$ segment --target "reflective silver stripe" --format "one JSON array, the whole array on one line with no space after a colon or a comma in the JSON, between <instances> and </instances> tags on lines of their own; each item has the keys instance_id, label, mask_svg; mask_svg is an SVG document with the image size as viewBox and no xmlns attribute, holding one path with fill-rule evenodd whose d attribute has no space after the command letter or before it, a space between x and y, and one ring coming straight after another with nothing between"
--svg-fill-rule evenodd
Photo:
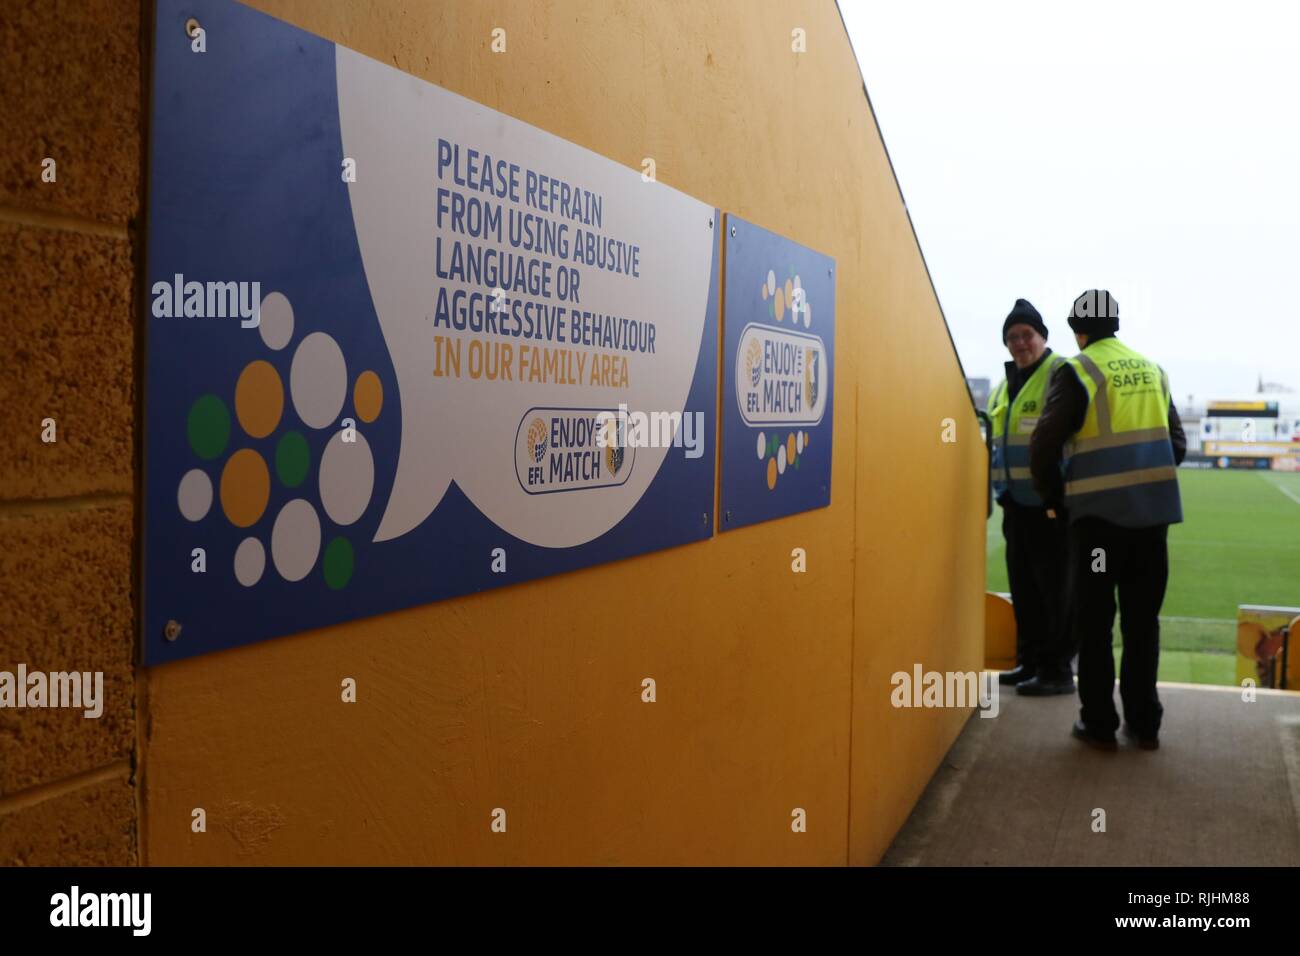
<instances>
[{"instance_id":1,"label":"reflective silver stripe","mask_svg":"<svg viewBox=\"0 0 1300 956\"><path fill-rule=\"evenodd\" d=\"M1107 475L1067 482L1065 488L1065 494L1069 496L1171 480L1176 481L1176 468L1172 466L1162 466Z\"/></svg>"},{"instance_id":2,"label":"reflective silver stripe","mask_svg":"<svg viewBox=\"0 0 1300 956\"><path fill-rule=\"evenodd\" d=\"M1030 444L1030 435L1018 434L1007 434L1006 439L1007 445L1021 446Z\"/></svg>"},{"instance_id":3,"label":"reflective silver stripe","mask_svg":"<svg viewBox=\"0 0 1300 956\"><path fill-rule=\"evenodd\" d=\"M1011 480L1017 480L1030 481L1032 478L1030 469L1026 467L1021 468L1009 468L1008 470Z\"/></svg>"},{"instance_id":4,"label":"reflective silver stripe","mask_svg":"<svg viewBox=\"0 0 1300 956\"><path fill-rule=\"evenodd\" d=\"M1096 408L1099 434L1105 436L1111 434L1111 418L1105 376L1093 360L1084 353L1080 353L1076 358L1080 365L1093 381L1096 387L1093 398Z\"/></svg>"},{"instance_id":5,"label":"reflective silver stripe","mask_svg":"<svg viewBox=\"0 0 1300 956\"><path fill-rule=\"evenodd\" d=\"M1074 454L1102 449L1149 442L1169 438L1168 429L1163 427L1112 433L1090 438L1076 439L1074 443Z\"/></svg>"}]
</instances>

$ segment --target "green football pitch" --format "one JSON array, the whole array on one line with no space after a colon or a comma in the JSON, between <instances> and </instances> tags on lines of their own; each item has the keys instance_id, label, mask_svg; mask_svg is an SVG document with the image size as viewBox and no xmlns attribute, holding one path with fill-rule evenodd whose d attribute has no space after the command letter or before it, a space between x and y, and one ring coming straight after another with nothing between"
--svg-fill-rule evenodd
<instances>
[{"instance_id":1,"label":"green football pitch","mask_svg":"<svg viewBox=\"0 0 1300 956\"><path fill-rule=\"evenodd\" d=\"M1170 578L1162 612L1160 680L1197 683L1235 684L1236 609L1241 603L1300 607L1300 474L1265 471L1179 469L1179 479L1185 521L1169 530ZM1008 591L1000 508L996 504L987 528L987 589L1000 592ZM1117 617L1115 639L1117 662L1120 642Z\"/></svg>"}]
</instances>

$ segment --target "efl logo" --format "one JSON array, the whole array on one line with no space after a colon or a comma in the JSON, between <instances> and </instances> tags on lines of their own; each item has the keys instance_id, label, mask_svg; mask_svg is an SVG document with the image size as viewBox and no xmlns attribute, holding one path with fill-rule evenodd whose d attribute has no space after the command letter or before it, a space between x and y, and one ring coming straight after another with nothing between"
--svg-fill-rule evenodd
<instances>
[{"instance_id":1,"label":"efl logo","mask_svg":"<svg viewBox=\"0 0 1300 956\"><path fill-rule=\"evenodd\" d=\"M135 936L148 936L151 930L151 893L92 893L81 895L78 886L73 885L69 893L58 893L51 897L52 910L49 923L55 927L131 927Z\"/></svg>"},{"instance_id":2,"label":"efl logo","mask_svg":"<svg viewBox=\"0 0 1300 956\"><path fill-rule=\"evenodd\" d=\"M528 411L518 426L515 442L515 469L521 487L527 494L541 494L622 485L628 480L634 465L635 449L610 440L614 429L613 413L607 410L556 408L533 408Z\"/></svg>"},{"instance_id":3,"label":"efl logo","mask_svg":"<svg viewBox=\"0 0 1300 956\"><path fill-rule=\"evenodd\" d=\"M824 415L827 393L823 385L828 375L824 344L818 336L751 323L742 330L737 349L737 366L735 376L738 408L745 424L755 427L770 425L818 425Z\"/></svg>"}]
</instances>

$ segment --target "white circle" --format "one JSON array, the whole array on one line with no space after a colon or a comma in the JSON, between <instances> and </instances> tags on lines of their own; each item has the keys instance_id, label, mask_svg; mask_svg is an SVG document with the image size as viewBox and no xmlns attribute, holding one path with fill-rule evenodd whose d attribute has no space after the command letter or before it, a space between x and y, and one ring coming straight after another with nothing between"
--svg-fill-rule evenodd
<instances>
[{"instance_id":1,"label":"white circle","mask_svg":"<svg viewBox=\"0 0 1300 956\"><path fill-rule=\"evenodd\" d=\"M799 275L796 275L793 280L793 289L802 289L801 280Z\"/></svg>"},{"instance_id":2,"label":"white circle","mask_svg":"<svg viewBox=\"0 0 1300 956\"><path fill-rule=\"evenodd\" d=\"M767 286L769 297L775 293L776 285L776 278L773 270L769 270L767 277Z\"/></svg>"},{"instance_id":3,"label":"white circle","mask_svg":"<svg viewBox=\"0 0 1300 956\"><path fill-rule=\"evenodd\" d=\"M237 548L234 557L234 572L239 583L246 587L251 587L260 580L264 572L266 561L266 556L264 547L258 538L248 537L243 540Z\"/></svg>"},{"instance_id":4,"label":"white circle","mask_svg":"<svg viewBox=\"0 0 1300 956\"><path fill-rule=\"evenodd\" d=\"M783 474L786 468L786 446L783 442L778 450L777 461L778 473Z\"/></svg>"},{"instance_id":5,"label":"white circle","mask_svg":"<svg viewBox=\"0 0 1300 956\"><path fill-rule=\"evenodd\" d=\"M290 388L295 409L300 419L310 427L319 429L330 426L338 416L346 399L347 387L346 365L340 348L332 337L322 332L314 332L301 341L295 352L290 371Z\"/></svg>"},{"instance_id":6,"label":"white circle","mask_svg":"<svg viewBox=\"0 0 1300 956\"><path fill-rule=\"evenodd\" d=\"M764 459L765 457L767 443L765 433L760 431L757 438L757 454L760 461Z\"/></svg>"},{"instance_id":7,"label":"white circle","mask_svg":"<svg viewBox=\"0 0 1300 956\"><path fill-rule=\"evenodd\" d=\"M201 469L192 469L183 476L178 488L178 504L183 517L192 522L196 522L205 517L211 506L213 498L213 488L210 478Z\"/></svg>"},{"instance_id":8,"label":"white circle","mask_svg":"<svg viewBox=\"0 0 1300 956\"><path fill-rule=\"evenodd\" d=\"M305 499L293 499L282 508L275 521L272 531L271 544L272 556L277 570L286 581L294 582L303 579L313 568L320 550L321 534L320 522L313 507Z\"/></svg>"},{"instance_id":9,"label":"white circle","mask_svg":"<svg viewBox=\"0 0 1300 956\"><path fill-rule=\"evenodd\" d=\"M811 304L805 299L803 306L803 316L805 327L810 327L811 321Z\"/></svg>"},{"instance_id":10,"label":"white circle","mask_svg":"<svg viewBox=\"0 0 1300 956\"><path fill-rule=\"evenodd\" d=\"M336 524L346 526L360 518L369 504L374 484L374 461L367 442L361 432L354 432L355 441L344 441L345 431L338 431L328 442L322 456L319 469L319 483L321 503L327 516Z\"/></svg>"},{"instance_id":11,"label":"white circle","mask_svg":"<svg viewBox=\"0 0 1300 956\"><path fill-rule=\"evenodd\" d=\"M801 430L796 436L796 450L798 454L802 454L804 442L804 434Z\"/></svg>"},{"instance_id":12,"label":"white circle","mask_svg":"<svg viewBox=\"0 0 1300 956\"><path fill-rule=\"evenodd\" d=\"M259 331L264 344L270 349L278 351L286 347L292 337L294 326L294 318L292 306L287 297L278 291L271 293L264 297L260 305L259 320Z\"/></svg>"}]
</instances>

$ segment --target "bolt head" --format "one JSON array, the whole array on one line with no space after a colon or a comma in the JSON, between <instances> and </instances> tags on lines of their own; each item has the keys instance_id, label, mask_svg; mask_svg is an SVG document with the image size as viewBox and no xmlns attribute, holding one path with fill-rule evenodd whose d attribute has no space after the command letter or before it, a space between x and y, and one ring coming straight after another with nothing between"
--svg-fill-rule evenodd
<instances>
[{"instance_id":1,"label":"bolt head","mask_svg":"<svg viewBox=\"0 0 1300 956\"><path fill-rule=\"evenodd\" d=\"M169 641L174 641L178 639L182 630L182 625L178 622L174 620L169 620L165 626L164 631L164 637Z\"/></svg>"}]
</instances>

